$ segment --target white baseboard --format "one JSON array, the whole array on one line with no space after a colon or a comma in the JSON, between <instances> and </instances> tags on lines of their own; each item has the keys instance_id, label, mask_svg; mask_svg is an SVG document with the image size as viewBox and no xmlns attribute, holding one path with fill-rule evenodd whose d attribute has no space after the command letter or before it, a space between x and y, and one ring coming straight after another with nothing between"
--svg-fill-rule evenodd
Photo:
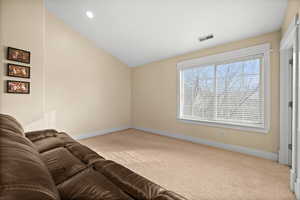
<instances>
[{"instance_id":1,"label":"white baseboard","mask_svg":"<svg viewBox=\"0 0 300 200\"><path fill-rule=\"evenodd\" d=\"M134 127L135 129L144 131L156 134L165 136L179 139L192 142L195 143L207 145L219 148L228 150L242 153L271 160L278 161L278 154L276 153L262 151L244 147L236 145L226 144L208 140L204 139L196 138L194 137L176 133L171 133L164 131L146 128L136 127Z\"/></svg>"},{"instance_id":2,"label":"white baseboard","mask_svg":"<svg viewBox=\"0 0 300 200\"><path fill-rule=\"evenodd\" d=\"M132 127L126 126L125 127L113 128L103 130L87 133L81 134L77 136L75 136L72 138L78 140L85 139L101 135L109 134L109 133L125 130L130 128Z\"/></svg>"},{"instance_id":3,"label":"white baseboard","mask_svg":"<svg viewBox=\"0 0 300 200\"><path fill-rule=\"evenodd\" d=\"M191 136L187 136L183 134L173 133L169 133L169 132L152 129L146 128L137 127L133 127L134 128L138 130L144 131L156 134L174 138L183 140L195 143L207 145L228 150L242 153L259 157L263 158L277 161L278 159L278 154L276 153L266 152L249 148L236 145L226 144L208 140L204 139L196 138ZM77 136L72 137L77 140L85 139L101 135L103 135L118 131L120 131L133 128L129 126L124 127L114 128L102 130L89 133L81 134Z\"/></svg>"}]
</instances>

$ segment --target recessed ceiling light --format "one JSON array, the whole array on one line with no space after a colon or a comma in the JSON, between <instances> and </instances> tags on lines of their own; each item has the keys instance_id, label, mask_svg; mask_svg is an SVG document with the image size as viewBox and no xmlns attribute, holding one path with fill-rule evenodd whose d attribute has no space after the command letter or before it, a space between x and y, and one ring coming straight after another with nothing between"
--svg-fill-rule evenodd
<instances>
[{"instance_id":1,"label":"recessed ceiling light","mask_svg":"<svg viewBox=\"0 0 300 200\"><path fill-rule=\"evenodd\" d=\"M93 12L89 11L86 12L87 17L91 19L95 17L94 16Z\"/></svg>"}]
</instances>

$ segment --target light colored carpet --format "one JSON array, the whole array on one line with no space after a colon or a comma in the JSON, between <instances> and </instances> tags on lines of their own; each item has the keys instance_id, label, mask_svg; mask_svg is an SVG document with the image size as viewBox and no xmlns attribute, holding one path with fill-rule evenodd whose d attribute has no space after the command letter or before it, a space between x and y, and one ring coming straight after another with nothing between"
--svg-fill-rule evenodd
<instances>
[{"instance_id":1,"label":"light colored carpet","mask_svg":"<svg viewBox=\"0 0 300 200\"><path fill-rule=\"evenodd\" d=\"M128 130L82 140L80 142L88 146L107 159L113 160L121 164L162 186L178 193L191 200L294 200L294 195L288 190L289 168L272 161L206 146L156 135L132 129Z\"/></svg>"}]
</instances>

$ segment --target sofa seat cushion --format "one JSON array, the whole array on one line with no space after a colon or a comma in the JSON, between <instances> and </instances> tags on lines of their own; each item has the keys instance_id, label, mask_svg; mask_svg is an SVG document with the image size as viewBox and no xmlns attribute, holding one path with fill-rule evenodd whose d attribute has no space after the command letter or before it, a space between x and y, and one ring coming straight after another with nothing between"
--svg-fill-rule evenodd
<instances>
[{"instance_id":1,"label":"sofa seat cushion","mask_svg":"<svg viewBox=\"0 0 300 200\"><path fill-rule=\"evenodd\" d=\"M64 181L73 176L87 167L87 166L69 152L66 148L60 147L58 148L52 149L41 154L42 158L42 159L46 164L56 184L58 184Z\"/></svg>"},{"instance_id":2,"label":"sofa seat cushion","mask_svg":"<svg viewBox=\"0 0 300 200\"><path fill-rule=\"evenodd\" d=\"M94 169L92 164L105 159L85 146L80 144L64 133L60 133L53 130L44 130L40 131L26 133L26 135L34 144L39 151L42 159L47 166L56 184L62 199L69 200L132 200L132 198L126 194L118 187L106 177Z\"/></svg>"},{"instance_id":3,"label":"sofa seat cushion","mask_svg":"<svg viewBox=\"0 0 300 200\"><path fill-rule=\"evenodd\" d=\"M66 134L57 132L53 130L45 130L34 132L26 133L26 136L33 142L40 153L42 158L48 167L52 175L63 200L127 200L131 199L146 200L185 200L185 198L169 191L160 186L137 174L123 166L112 161L106 160L95 152L74 140Z\"/></svg>"},{"instance_id":4,"label":"sofa seat cushion","mask_svg":"<svg viewBox=\"0 0 300 200\"><path fill-rule=\"evenodd\" d=\"M63 200L71 200L69 199L76 200L132 200L132 198L123 192L120 188L115 185L108 179L103 175L95 170L91 167L82 171L66 181L62 183L57 186Z\"/></svg>"},{"instance_id":5,"label":"sofa seat cushion","mask_svg":"<svg viewBox=\"0 0 300 200\"><path fill-rule=\"evenodd\" d=\"M132 200L132 198L126 194L118 187L106 177L93 169L93 164L104 159L104 158L85 146L80 144L64 133L53 130L44 130L42 131L29 132L25 134L34 144L40 153L42 159L47 166L56 184L62 199L69 200Z\"/></svg>"}]
</instances>

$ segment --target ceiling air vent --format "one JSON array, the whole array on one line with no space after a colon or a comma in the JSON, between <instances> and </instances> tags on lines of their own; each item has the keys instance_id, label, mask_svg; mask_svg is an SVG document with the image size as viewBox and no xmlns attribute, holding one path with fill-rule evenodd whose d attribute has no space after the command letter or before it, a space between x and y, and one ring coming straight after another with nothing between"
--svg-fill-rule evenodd
<instances>
[{"instance_id":1,"label":"ceiling air vent","mask_svg":"<svg viewBox=\"0 0 300 200\"><path fill-rule=\"evenodd\" d=\"M212 34L206 36L200 37L199 38L200 43L201 42L214 38L214 35Z\"/></svg>"}]
</instances>

